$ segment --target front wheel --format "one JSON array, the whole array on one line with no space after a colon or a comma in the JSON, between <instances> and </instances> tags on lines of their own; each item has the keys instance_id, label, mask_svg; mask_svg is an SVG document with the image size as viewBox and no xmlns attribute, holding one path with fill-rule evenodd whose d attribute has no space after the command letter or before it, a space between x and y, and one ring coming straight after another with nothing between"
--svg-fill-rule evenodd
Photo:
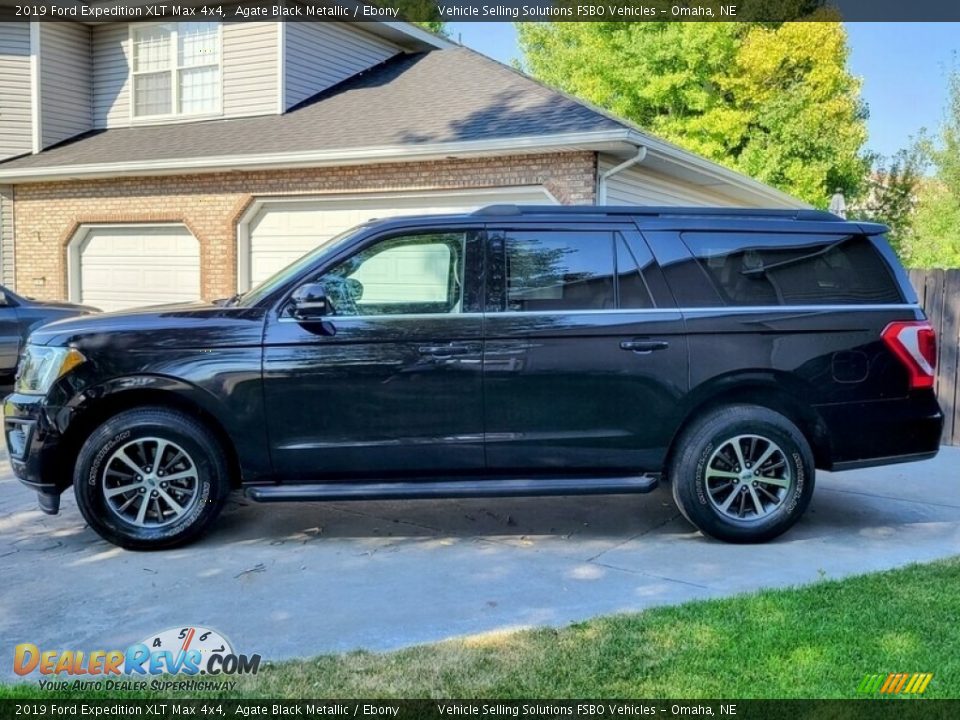
<instances>
[{"instance_id":1,"label":"front wheel","mask_svg":"<svg viewBox=\"0 0 960 720\"><path fill-rule=\"evenodd\" d=\"M763 542L779 536L795 524L808 506L814 490L814 464L810 446L803 434L788 418L767 408L749 405L732 405L716 409L693 423L680 438L669 469L674 498L682 514L701 531L720 540L738 543Z\"/></svg>"},{"instance_id":2,"label":"front wheel","mask_svg":"<svg viewBox=\"0 0 960 720\"><path fill-rule=\"evenodd\" d=\"M179 411L159 407L136 409L119 413L95 430L81 448L74 472L74 486L79 509L90 526L107 541L128 549L162 549L187 544L206 530L222 509L230 490L228 465L223 450L214 435L198 420Z\"/></svg>"}]
</instances>

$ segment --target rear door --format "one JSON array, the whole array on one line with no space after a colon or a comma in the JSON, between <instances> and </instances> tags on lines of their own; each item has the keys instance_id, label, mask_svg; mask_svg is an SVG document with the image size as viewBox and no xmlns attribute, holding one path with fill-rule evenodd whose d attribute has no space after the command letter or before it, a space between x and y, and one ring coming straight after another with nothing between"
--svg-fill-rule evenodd
<instances>
[{"instance_id":1,"label":"rear door","mask_svg":"<svg viewBox=\"0 0 960 720\"><path fill-rule=\"evenodd\" d=\"M484 369L487 466L492 472L611 471L640 471L660 468L674 423L677 400L687 388L687 351L682 321L645 243L633 227L626 224L537 225L519 223L488 226Z\"/></svg>"}]
</instances>

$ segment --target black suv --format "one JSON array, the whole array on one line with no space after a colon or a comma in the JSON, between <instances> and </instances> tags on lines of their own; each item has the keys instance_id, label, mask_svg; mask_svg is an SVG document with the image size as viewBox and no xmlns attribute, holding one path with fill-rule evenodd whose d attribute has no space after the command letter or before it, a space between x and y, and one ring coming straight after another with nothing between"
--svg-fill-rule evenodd
<instances>
[{"instance_id":1,"label":"black suv","mask_svg":"<svg viewBox=\"0 0 960 720\"><path fill-rule=\"evenodd\" d=\"M251 291L218 303L169 306L57 322L34 332L22 360L15 392L5 400L5 431L14 472L38 494L44 511L57 513L60 494L73 483L83 517L104 538L128 548L166 548L194 539L215 520L232 488L243 487L254 501L422 498L647 492L667 478L682 514L705 533L732 542L767 541L793 526L811 500L815 468L834 470L927 458L936 455L943 419L933 391L936 339L879 225L849 222L824 212L714 209L491 206L473 214L374 221L354 229L304 257Z\"/></svg>"}]
</instances>

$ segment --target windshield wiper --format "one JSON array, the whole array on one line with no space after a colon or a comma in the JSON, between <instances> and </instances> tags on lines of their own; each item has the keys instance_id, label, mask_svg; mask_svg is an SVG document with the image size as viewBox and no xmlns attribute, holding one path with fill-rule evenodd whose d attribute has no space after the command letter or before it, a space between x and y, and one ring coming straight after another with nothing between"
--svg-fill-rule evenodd
<instances>
[{"instance_id":1,"label":"windshield wiper","mask_svg":"<svg viewBox=\"0 0 960 720\"><path fill-rule=\"evenodd\" d=\"M740 274L746 276L755 276L765 274L766 272L818 257L830 252L849 240L854 236L850 235L843 238L817 251L781 261L768 265L762 265L757 267L740 270Z\"/></svg>"}]
</instances>

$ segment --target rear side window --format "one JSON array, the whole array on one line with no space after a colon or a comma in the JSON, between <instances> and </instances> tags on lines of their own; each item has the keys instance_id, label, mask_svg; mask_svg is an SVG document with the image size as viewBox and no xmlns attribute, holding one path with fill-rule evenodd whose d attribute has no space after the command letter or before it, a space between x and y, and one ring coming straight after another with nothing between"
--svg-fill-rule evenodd
<instances>
[{"instance_id":1,"label":"rear side window","mask_svg":"<svg viewBox=\"0 0 960 720\"><path fill-rule=\"evenodd\" d=\"M707 233L692 232L681 235L683 240L725 303L732 306L854 304L883 304L903 302L903 297L891 272L867 237L859 235L834 236L818 235L781 235L734 233Z\"/></svg>"},{"instance_id":2,"label":"rear side window","mask_svg":"<svg viewBox=\"0 0 960 720\"><path fill-rule=\"evenodd\" d=\"M617 280L619 295L619 307L626 309L644 309L654 307L652 296L646 275L654 269L654 260L648 248L629 244L622 234L616 232L617 272Z\"/></svg>"},{"instance_id":3,"label":"rear side window","mask_svg":"<svg viewBox=\"0 0 960 720\"><path fill-rule=\"evenodd\" d=\"M505 246L507 311L524 312L605 309L614 308L614 253L613 234L608 232L506 231Z\"/></svg>"}]
</instances>

